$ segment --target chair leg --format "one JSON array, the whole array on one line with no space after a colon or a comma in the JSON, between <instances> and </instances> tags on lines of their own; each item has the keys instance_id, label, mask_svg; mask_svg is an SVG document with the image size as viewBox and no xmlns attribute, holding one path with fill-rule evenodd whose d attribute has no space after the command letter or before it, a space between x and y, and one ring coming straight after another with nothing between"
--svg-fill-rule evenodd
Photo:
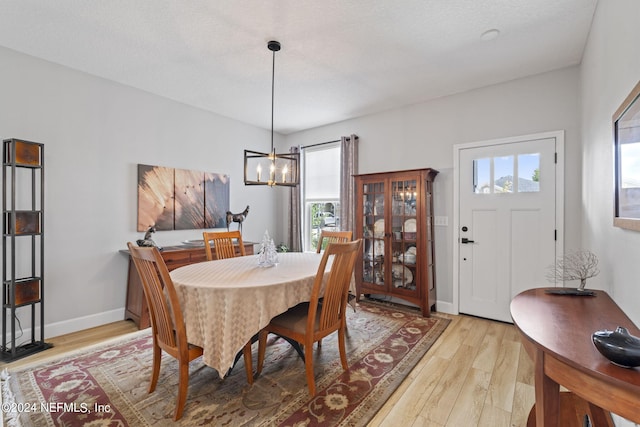
<instances>
[{"instance_id":1,"label":"chair leg","mask_svg":"<svg viewBox=\"0 0 640 427\"><path fill-rule=\"evenodd\" d=\"M313 347L312 343L307 343L304 347L305 355L305 359L306 377L310 395L313 397L316 393L313 365Z\"/></svg>"},{"instance_id":2,"label":"chair leg","mask_svg":"<svg viewBox=\"0 0 640 427\"><path fill-rule=\"evenodd\" d=\"M175 421L179 420L182 416L186 400L188 388L189 374L189 361L179 361L179 379L178 392L174 420Z\"/></svg>"},{"instance_id":3,"label":"chair leg","mask_svg":"<svg viewBox=\"0 0 640 427\"><path fill-rule=\"evenodd\" d=\"M262 370L265 356L266 342L268 334L268 330L260 330L259 335L258 343L259 341L258 354L258 358L257 365L256 374L260 374Z\"/></svg>"},{"instance_id":4,"label":"chair leg","mask_svg":"<svg viewBox=\"0 0 640 427\"><path fill-rule=\"evenodd\" d=\"M339 349L342 366L344 370L348 370L348 365L346 356L345 337L345 329L346 328L342 327L338 329L338 333Z\"/></svg>"},{"instance_id":5,"label":"chair leg","mask_svg":"<svg viewBox=\"0 0 640 427\"><path fill-rule=\"evenodd\" d=\"M154 340L153 347L153 357L152 372L150 384L148 390L149 393L152 393L155 389L158 381L161 362L161 355L162 351L161 349Z\"/></svg>"},{"instance_id":6,"label":"chair leg","mask_svg":"<svg viewBox=\"0 0 640 427\"><path fill-rule=\"evenodd\" d=\"M251 347L251 341L248 341L245 345L243 349L243 353L247 378L248 384L253 384L252 358Z\"/></svg>"}]
</instances>

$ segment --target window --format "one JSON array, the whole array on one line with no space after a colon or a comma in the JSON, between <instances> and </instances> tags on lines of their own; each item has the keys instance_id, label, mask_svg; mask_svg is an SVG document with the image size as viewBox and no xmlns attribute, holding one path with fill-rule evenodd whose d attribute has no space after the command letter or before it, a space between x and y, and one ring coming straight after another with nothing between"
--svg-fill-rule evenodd
<instances>
[{"instance_id":1,"label":"window","mask_svg":"<svg viewBox=\"0 0 640 427\"><path fill-rule=\"evenodd\" d=\"M303 245L305 251L316 251L319 236L322 229L333 230L339 230L340 172L340 142L309 147L303 150L303 236Z\"/></svg>"},{"instance_id":2,"label":"window","mask_svg":"<svg viewBox=\"0 0 640 427\"><path fill-rule=\"evenodd\" d=\"M477 194L487 194L540 192L540 153L511 155L497 157L476 159L473 161L474 175L473 192ZM514 183L514 176L517 169L517 179Z\"/></svg>"}]
</instances>

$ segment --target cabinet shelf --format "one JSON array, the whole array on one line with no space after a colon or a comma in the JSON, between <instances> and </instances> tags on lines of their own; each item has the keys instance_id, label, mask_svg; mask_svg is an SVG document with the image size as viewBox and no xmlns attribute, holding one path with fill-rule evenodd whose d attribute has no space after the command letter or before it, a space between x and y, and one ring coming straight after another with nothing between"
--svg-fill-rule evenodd
<instances>
[{"instance_id":1,"label":"cabinet shelf","mask_svg":"<svg viewBox=\"0 0 640 427\"><path fill-rule=\"evenodd\" d=\"M355 237L363 239L363 250L356 268L356 281L358 297L363 294L384 295L397 297L420 307L424 316L429 316L431 308L435 305L435 279L433 258L434 246L430 238L433 234L433 205L432 196L433 181L439 172L433 169L419 169L405 171L360 175L356 175L356 200L361 201L357 206Z\"/></svg>"}]
</instances>

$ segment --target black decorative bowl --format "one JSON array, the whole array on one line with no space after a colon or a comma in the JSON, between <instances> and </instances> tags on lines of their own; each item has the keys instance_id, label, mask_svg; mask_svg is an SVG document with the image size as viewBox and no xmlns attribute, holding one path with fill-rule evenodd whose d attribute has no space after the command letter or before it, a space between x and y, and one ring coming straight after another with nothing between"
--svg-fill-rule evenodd
<instances>
[{"instance_id":1,"label":"black decorative bowl","mask_svg":"<svg viewBox=\"0 0 640 427\"><path fill-rule=\"evenodd\" d=\"M613 363L626 368L631 368L640 366L640 338L631 335L626 328L618 326L615 331L611 331L605 330L601 331L597 331L592 334L592 339L595 346L600 353Z\"/></svg>"}]
</instances>

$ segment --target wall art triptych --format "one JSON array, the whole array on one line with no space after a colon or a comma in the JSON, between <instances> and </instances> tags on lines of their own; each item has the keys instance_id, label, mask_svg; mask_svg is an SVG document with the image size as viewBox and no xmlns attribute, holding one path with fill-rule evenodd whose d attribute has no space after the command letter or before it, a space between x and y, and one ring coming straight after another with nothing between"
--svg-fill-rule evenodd
<instances>
[{"instance_id":1,"label":"wall art triptych","mask_svg":"<svg viewBox=\"0 0 640 427\"><path fill-rule=\"evenodd\" d=\"M138 212L137 231L145 231L153 225L157 231L166 230L176 230L218 228L226 227L226 213L229 209L229 175L138 164Z\"/></svg>"}]
</instances>

